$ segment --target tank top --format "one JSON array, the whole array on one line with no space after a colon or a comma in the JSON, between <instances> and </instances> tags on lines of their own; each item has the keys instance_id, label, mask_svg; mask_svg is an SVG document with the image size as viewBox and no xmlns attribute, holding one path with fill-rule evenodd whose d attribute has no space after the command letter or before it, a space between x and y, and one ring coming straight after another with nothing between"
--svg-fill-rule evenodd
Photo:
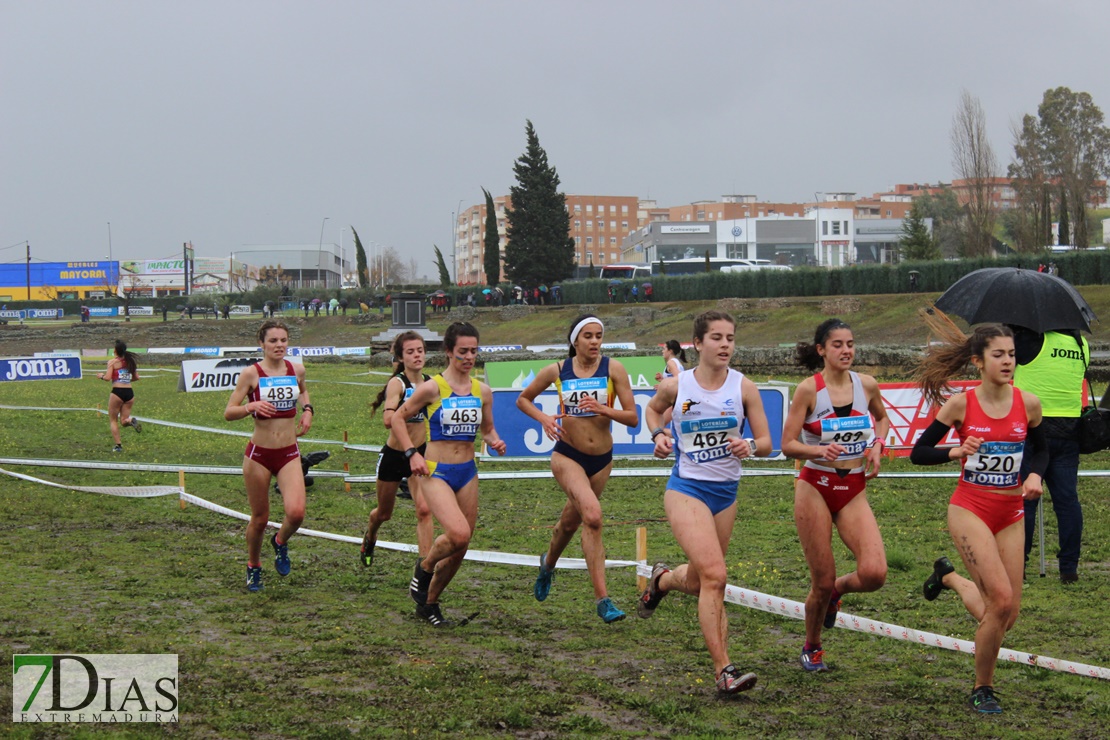
<instances>
[{"instance_id":1,"label":"tank top","mask_svg":"<svg viewBox=\"0 0 1110 740\"><path fill-rule=\"evenodd\" d=\"M596 416L598 414L583 411L579 406L580 401L587 396L593 397L600 405L612 407L613 403L613 387L612 380L609 376L609 357L602 356L596 369L592 376L585 378L576 377L573 365L573 358L563 361L556 384L556 389L559 395L561 412L567 416L580 418Z\"/></svg>"},{"instance_id":2,"label":"tank top","mask_svg":"<svg viewBox=\"0 0 1110 740\"><path fill-rule=\"evenodd\" d=\"M852 402L849 412L843 416L836 413L823 375L819 373L814 374L816 389L814 409L805 419L802 430L802 442L807 445L827 445L836 443L845 448L836 460L862 460L875 434L874 422L869 410L868 401L861 378L857 373L849 371L852 388ZM806 462L807 466L822 469L830 469L811 460Z\"/></svg>"},{"instance_id":3,"label":"tank top","mask_svg":"<svg viewBox=\"0 0 1110 740\"><path fill-rule=\"evenodd\" d=\"M456 394L442 374L437 374L433 379L439 387L439 398L431 403L426 409L427 418L425 422L428 440L434 441L473 442L482 423L482 403L480 385L477 379L471 378L471 394L463 395Z\"/></svg>"},{"instance_id":4,"label":"tank top","mask_svg":"<svg viewBox=\"0 0 1110 740\"><path fill-rule=\"evenodd\" d=\"M401 379L404 389L401 403L406 402L412 395L414 391L414 386L403 371L397 376ZM421 408L418 412L406 420L407 424L423 423L427 421L427 406ZM426 381L432 378L428 375L422 373L423 380Z\"/></svg>"},{"instance_id":5,"label":"tank top","mask_svg":"<svg viewBox=\"0 0 1110 740\"><path fill-rule=\"evenodd\" d=\"M728 440L740 438L745 419L742 398L742 373L729 368L725 381L719 389L710 391L702 388L695 379L694 370L683 371L678 377L677 395L672 415L672 430L675 442L675 463L673 472L681 478L717 482L739 481L741 474L741 463L728 449Z\"/></svg>"},{"instance_id":6,"label":"tank top","mask_svg":"<svg viewBox=\"0 0 1110 740\"><path fill-rule=\"evenodd\" d=\"M254 364L258 374L258 385L248 393L248 402L260 400L270 402L278 411L271 418L294 418L296 414L296 402L299 397L299 388L293 364L288 360L284 360L286 367L287 374L280 376L268 376L263 369L260 362Z\"/></svg>"},{"instance_id":7,"label":"tank top","mask_svg":"<svg viewBox=\"0 0 1110 740\"><path fill-rule=\"evenodd\" d=\"M1028 426L1028 419L1021 390L1014 388L1010 412L1004 418L994 418L987 415L977 399L977 389L967 390L967 406L964 419L958 430L961 443L970 435L984 440L976 454L970 455L961 461L961 475L957 488L972 492L978 491L999 492L1016 488L1020 485L1020 472Z\"/></svg>"},{"instance_id":8,"label":"tank top","mask_svg":"<svg viewBox=\"0 0 1110 740\"><path fill-rule=\"evenodd\" d=\"M677 374L671 372L671 367L677 366L679 373L683 372L684 368L681 362L676 356L667 361L666 366L663 373L664 377L671 377Z\"/></svg>"},{"instance_id":9,"label":"tank top","mask_svg":"<svg viewBox=\"0 0 1110 740\"><path fill-rule=\"evenodd\" d=\"M137 371L134 375L127 369L126 365L118 365L113 368L111 375L111 383L129 384L138 379Z\"/></svg>"}]
</instances>

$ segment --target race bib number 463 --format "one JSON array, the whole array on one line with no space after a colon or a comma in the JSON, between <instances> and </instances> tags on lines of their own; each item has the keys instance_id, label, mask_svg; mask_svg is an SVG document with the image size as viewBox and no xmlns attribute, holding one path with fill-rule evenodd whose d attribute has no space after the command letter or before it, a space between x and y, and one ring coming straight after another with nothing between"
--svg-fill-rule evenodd
<instances>
[{"instance_id":1,"label":"race bib number 463","mask_svg":"<svg viewBox=\"0 0 1110 740\"><path fill-rule=\"evenodd\" d=\"M442 400L440 417L443 436L476 436L482 421L482 398L471 396L464 397L450 397Z\"/></svg>"}]
</instances>

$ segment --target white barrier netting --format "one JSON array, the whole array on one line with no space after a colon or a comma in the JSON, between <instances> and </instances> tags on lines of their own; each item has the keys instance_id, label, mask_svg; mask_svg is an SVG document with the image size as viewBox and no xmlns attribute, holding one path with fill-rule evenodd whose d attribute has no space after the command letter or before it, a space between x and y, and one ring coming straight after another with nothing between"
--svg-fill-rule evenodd
<instances>
[{"instance_id":1,"label":"white barrier netting","mask_svg":"<svg viewBox=\"0 0 1110 740\"><path fill-rule=\"evenodd\" d=\"M836 625L843 629L974 655L975 647L973 642L865 618L842 611L837 616ZM114 487L74 486L41 479L0 468L0 473L33 483L68 490L128 497L151 497L177 494L182 501L228 517L249 521L249 515L214 503L188 493L176 486ZM804 621L805 607L803 603L729 584L725 592L725 602ZM1110 681L1110 669L1071 661L1002 648L999 652L999 660ZM536 556L492 551L469 550L464 559L476 562L536 567ZM352 544L361 544L361 538L302 528L296 534ZM651 567L645 562L618 560L605 560L606 568L633 567L638 576L651 577ZM568 570L582 570L586 568L585 560L580 558L561 558L555 567ZM405 552L417 552L417 545L378 541L376 547ZM270 521L268 526L277 530L281 523Z\"/></svg>"}]
</instances>

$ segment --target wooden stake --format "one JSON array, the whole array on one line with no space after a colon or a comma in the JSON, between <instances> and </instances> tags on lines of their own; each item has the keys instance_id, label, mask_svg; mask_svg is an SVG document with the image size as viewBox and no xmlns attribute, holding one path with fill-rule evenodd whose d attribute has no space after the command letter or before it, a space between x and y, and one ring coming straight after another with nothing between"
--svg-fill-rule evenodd
<instances>
[{"instance_id":1,"label":"wooden stake","mask_svg":"<svg viewBox=\"0 0 1110 740\"><path fill-rule=\"evenodd\" d=\"M636 531L636 559L643 563L647 564L647 532L646 527L639 527ZM647 577L637 575L637 589L642 592L647 586Z\"/></svg>"},{"instance_id":2,"label":"wooden stake","mask_svg":"<svg viewBox=\"0 0 1110 740\"><path fill-rule=\"evenodd\" d=\"M185 490L185 474L184 470L179 470L179 486L183 494ZM179 497L179 505L181 510L185 510L186 504L183 498Z\"/></svg>"},{"instance_id":3,"label":"wooden stake","mask_svg":"<svg viewBox=\"0 0 1110 740\"><path fill-rule=\"evenodd\" d=\"M349 475L350 468L349 467L349 463L344 462L343 467L345 473ZM351 485L345 478L345 491L349 493L351 490Z\"/></svg>"}]
</instances>

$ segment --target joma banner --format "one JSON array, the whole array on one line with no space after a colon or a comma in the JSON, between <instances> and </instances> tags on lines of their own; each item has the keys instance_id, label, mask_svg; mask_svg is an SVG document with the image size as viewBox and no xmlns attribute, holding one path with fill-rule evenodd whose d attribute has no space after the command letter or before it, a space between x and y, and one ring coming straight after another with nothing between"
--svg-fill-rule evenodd
<instances>
[{"instance_id":1,"label":"joma banner","mask_svg":"<svg viewBox=\"0 0 1110 740\"><path fill-rule=\"evenodd\" d=\"M59 380L81 379L82 375L80 357L67 356L65 357L21 357L0 359L0 381Z\"/></svg>"}]
</instances>

